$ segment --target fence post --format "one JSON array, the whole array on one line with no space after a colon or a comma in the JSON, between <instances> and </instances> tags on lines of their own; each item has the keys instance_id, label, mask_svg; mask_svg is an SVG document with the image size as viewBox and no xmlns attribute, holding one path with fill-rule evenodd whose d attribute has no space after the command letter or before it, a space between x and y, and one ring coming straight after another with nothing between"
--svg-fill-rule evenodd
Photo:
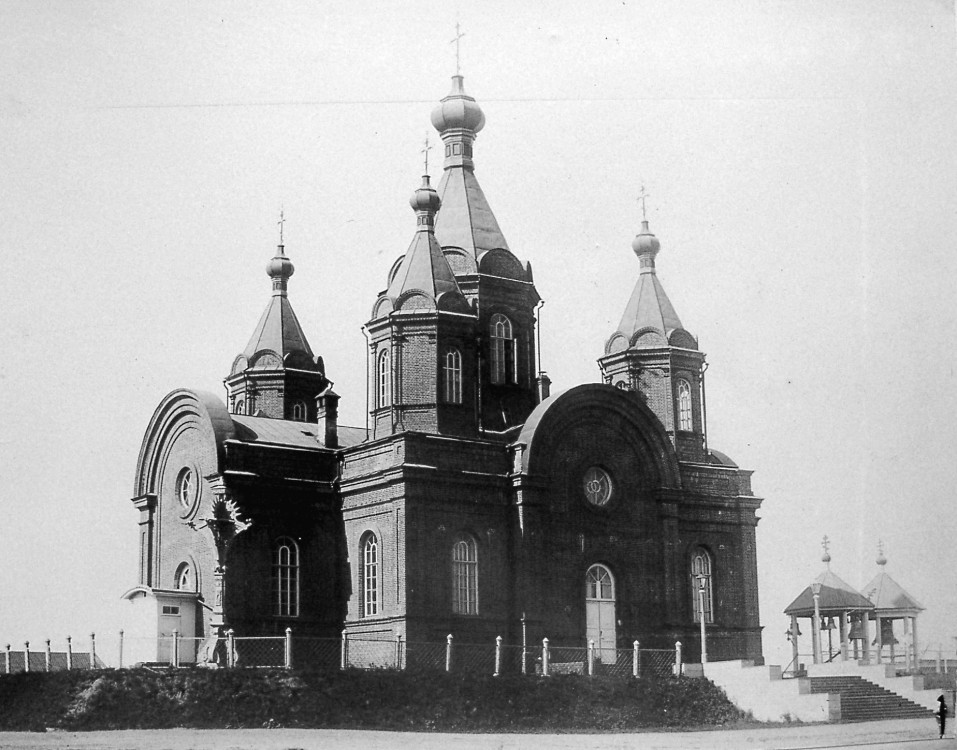
<instances>
[{"instance_id":1,"label":"fence post","mask_svg":"<svg viewBox=\"0 0 957 750\"><path fill-rule=\"evenodd\" d=\"M72 636L67 635L66 639L67 643L67 651L66 655L67 663L67 669L68 671L72 670L73 666Z\"/></svg>"},{"instance_id":2,"label":"fence post","mask_svg":"<svg viewBox=\"0 0 957 750\"><path fill-rule=\"evenodd\" d=\"M24 645L24 666L25 672L30 672L30 658L29 641L26 641Z\"/></svg>"},{"instance_id":3,"label":"fence post","mask_svg":"<svg viewBox=\"0 0 957 750\"><path fill-rule=\"evenodd\" d=\"M96 669L96 660L95 637L95 633L91 632L90 637L90 669Z\"/></svg>"},{"instance_id":4,"label":"fence post","mask_svg":"<svg viewBox=\"0 0 957 750\"><path fill-rule=\"evenodd\" d=\"M635 640L633 644L633 676L638 679L640 672L640 658L639 641Z\"/></svg>"},{"instance_id":5,"label":"fence post","mask_svg":"<svg viewBox=\"0 0 957 750\"><path fill-rule=\"evenodd\" d=\"M347 649L347 630L343 629L341 633L341 640L340 669L344 671L347 667L348 658Z\"/></svg>"},{"instance_id":6,"label":"fence post","mask_svg":"<svg viewBox=\"0 0 957 750\"><path fill-rule=\"evenodd\" d=\"M45 644L45 671L50 673L51 669L51 643L50 639L46 639Z\"/></svg>"},{"instance_id":7,"label":"fence post","mask_svg":"<svg viewBox=\"0 0 957 750\"><path fill-rule=\"evenodd\" d=\"M5 650L5 670L6 674L10 674L11 670L11 644L7 643Z\"/></svg>"},{"instance_id":8,"label":"fence post","mask_svg":"<svg viewBox=\"0 0 957 750\"><path fill-rule=\"evenodd\" d=\"M235 637L234 630L230 628L226 633L226 646L227 650L226 659L226 664L229 669L235 666Z\"/></svg>"},{"instance_id":9,"label":"fence post","mask_svg":"<svg viewBox=\"0 0 957 750\"><path fill-rule=\"evenodd\" d=\"M292 669L293 663L293 655L292 632L291 627L287 627L285 631L284 665L286 669Z\"/></svg>"},{"instance_id":10,"label":"fence post","mask_svg":"<svg viewBox=\"0 0 957 750\"><path fill-rule=\"evenodd\" d=\"M445 671L450 672L451 668L453 635L448 633L447 637L446 658Z\"/></svg>"},{"instance_id":11,"label":"fence post","mask_svg":"<svg viewBox=\"0 0 957 750\"><path fill-rule=\"evenodd\" d=\"M549 655L549 639L547 638L543 638L542 656L542 672L543 676L548 676Z\"/></svg>"},{"instance_id":12,"label":"fence post","mask_svg":"<svg viewBox=\"0 0 957 750\"><path fill-rule=\"evenodd\" d=\"M496 636L495 657L495 667L494 676L499 676L501 671L501 660L502 636Z\"/></svg>"},{"instance_id":13,"label":"fence post","mask_svg":"<svg viewBox=\"0 0 957 750\"><path fill-rule=\"evenodd\" d=\"M172 633L172 643L171 666L175 668L179 668L179 631L175 628Z\"/></svg>"},{"instance_id":14,"label":"fence post","mask_svg":"<svg viewBox=\"0 0 957 750\"><path fill-rule=\"evenodd\" d=\"M680 641L676 641L675 646L675 676L680 677L682 673L682 645Z\"/></svg>"},{"instance_id":15,"label":"fence post","mask_svg":"<svg viewBox=\"0 0 957 750\"><path fill-rule=\"evenodd\" d=\"M395 667L398 671L402 669L402 637L401 633L396 633L395 660Z\"/></svg>"},{"instance_id":16,"label":"fence post","mask_svg":"<svg viewBox=\"0 0 957 750\"><path fill-rule=\"evenodd\" d=\"M119 632L118 660L118 668L121 669L123 668L123 662L124 640L124 631L122 628Z\"/></svg>"}]
</instances>

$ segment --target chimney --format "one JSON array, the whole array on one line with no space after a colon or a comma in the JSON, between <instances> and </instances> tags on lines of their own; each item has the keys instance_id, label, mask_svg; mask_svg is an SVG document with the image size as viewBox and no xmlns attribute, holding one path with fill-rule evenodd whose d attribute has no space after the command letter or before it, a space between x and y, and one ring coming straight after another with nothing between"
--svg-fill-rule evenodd
<instances>
[{"instance_id":1,"label":"chimney","mask_svg":"<svg viewBox=\"0 0 957 750\"><path fill-rule=\"evenodd\" d=\"M540 403L550 396L550 390L551 380L545 372L540 371L536 380L538 395L538 402Z\"/></svg>"},{"instance_id":2,"label":"chimney","mask_svg":"<svg viewBox=\"0 0 957 750\"><path fill-rule=\"evenodd\" d=\"M316 398L317 408L317 439L324 447L333 448L338 448L337 424L338 420L338 404L340 397L329 387Z\"/></svg>"}]
</instances>

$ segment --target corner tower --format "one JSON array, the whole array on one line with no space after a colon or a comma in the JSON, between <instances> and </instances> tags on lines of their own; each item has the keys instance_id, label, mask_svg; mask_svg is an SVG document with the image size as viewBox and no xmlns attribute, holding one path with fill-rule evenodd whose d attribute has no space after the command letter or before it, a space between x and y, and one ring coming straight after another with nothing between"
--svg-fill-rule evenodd
<instances>
[{"instance_id":1,"label":"corner tower","mask_svg":"<svg viewBox=\"0 0 957 750\"><path fill-rule=\"evenodd\" d=\"M266 271L272 281L272 297L244 351L235 358L229 376L224 380L230 413L262 416L278 419L313 422L317 419L316 398L332 384L325 376L322 358L314 355L288 298L288 281L295 271L292 261L285 255L284 246L280 241L276 254L267 264Z\"/></svg>"},{"instance_id":2,"label":"corner tower","mask_svg":"<svg viewBox=\"0 0 957 750\"><path fill-rule=\"evenodd\" d=\"M435 223L435 236L453 271L461 291L479 318L474 346L478 365L473 371L477 389L478 428L482 432L500 432L523 423L542 397L547 396L545 378L537 372L535 346L536 307L541 300L535 288L530 265L521 261L511 252L475 174L473 143L485 124L485 116L476 101L464 91L463 76L452 76L452 90L431 113L432 124L439 131L444 147L444 170L438 189L442 206Z\"/></svg>"},{"instance_id":3,"label":"corner tower","mask_svg":"<svg viewBox=\"0 0 957 750\"><path fill-rule=\"evenodd\" d=\"M636 393L659 417L682 460L701 461L706 458L706 437L704 383L705 355L698 350L697 340L683 326L656 274L655 260L660 248L660 242L651 231L647 220L643 220L640 232L632 242L632 247L639 260L639 278L617 329L606 342L604 356L598 360L605 382Z\"/></svg>"},{"instance_id":4,"label":"corner tower","mask_svg":"<svg viewBox=\"0 0 957 750\"><path fill-rule=\"evenodd\" d=\"M416 232L408 250L392 268L387 289L379 295L366 328L369 340L370 412L373 439L408 430L423 432L465 436L475 435L477 421L474 379L468 376L476 370L474 342L476 319L434 234L435 219L441 200L425 174L421 187L414 192L410 203L416 215Z\"/></svg>"}]
</instances>

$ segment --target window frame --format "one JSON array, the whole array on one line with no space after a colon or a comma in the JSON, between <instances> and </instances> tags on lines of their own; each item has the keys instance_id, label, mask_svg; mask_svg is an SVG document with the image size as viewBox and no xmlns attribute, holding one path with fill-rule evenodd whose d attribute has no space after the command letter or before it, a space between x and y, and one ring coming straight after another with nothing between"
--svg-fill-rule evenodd
<instances>
[{"instance_id":1,"label":"window frame","mask_svg":"<svg viewBox=\"0 0 957 750\"><path fill-rule=\"evenodd\" d=\"M380 586L381 582L379 567L381 545L375 532L369 531L363 535L360 545L360 577L362 597L360 611L360 617L372 617L380 615L381 606Z\"/></svg>"},{"instance_id":2,"label":"window frame","mask_svg":"<svg viewBox=\"0 0 957 750\"><path fill-rule=\"evenodd\" d=\"M462 382L462 356L460 350L455 347L449 347L445 353L443 366L444 384L444 402L452 404L459 404L463 403Z\"/></svg>"},{"instance_id":3,"label":"window frame","mask_svg":"<svg viewBox=\"0 0 957 750\"><path fill-rule=\"evenodd\" d=\"M294 421L306 422L308 417L308 407L305 401L301 399L293 402L292 415L293 422Z\"/></svg>"},{"instance_id":4,"label":"window frame","mask_svg":"<svg viewBox=\"0 0 957 750\"><path fill-rule=\"evenodd\" d=\"M687 379L683 378L678 378L677 384L678 430L683 431L690 432L694 430L693 412L693 403L691 385Z\"/></svg>"},{"instance_id":5,"label":"window frame","mask_svg":"<svg viewBox=\"0 0 957 750\"><path fill-rule=\"evenodd\" d=\"M463 535L457 538L452 546L451 554L452 568L452 614L463 616L476 616L480 614L479 603L479 569L478 546L473 536Z\"/></svg>"},{"instance_id":6,"label":"window frame","mask_svg":"<svg viewBox=\"0 0 957 750\"><path fill-rule=\"evenodd\" d=\"M174 590L187 591L195 591L196 587L193 582L195 581L192 565L187 561L183 561L177 567L174 574L173 586Z\"/></svg>"},{"instance_id":7,"label":"window frame","mask_svg":"<svg viewBox=\"0 0 957 750\"><path fill-rule=\"evenodd\" d=\"M300 616L300 555L299 546L296 540L287 536L281 536L274 541L272 553L273 586L272 590L273 608L274 616L287 618Z\"/></svg>"},{"instance_id":8,"label":"window frame","mask_svg":"<svg viewBox=\"0 0 957 750\"><path fill-rule=\"evenodd\" d=\"M712 555L705 547L699 546L692 551L689 569L689 575L691 583L692 605L692 618L694 623L700 624L701 618L698 593L699 589L698 574L703 575L705 579L705 595L704 599L705 615L705 624L714 624L714 564Z\"/></svg>"},{"instance_id":9,"label":"window frame","mask_svg":"<svg viewBox=\"0 0 957 750\"><path fill-rule=\"evenodd\" d=\"M489 327L490 349L490 379L493 385L513 385L518 383L517 344L517 339L512 322L507 316L501 313L495 313L490 317Z\"/></svg>"},{"instance_id":10,"label":"window frame","mask_svg":"<svg viewBox=\"0 0 957 750\"><path fill-rule=\"evenodd\" d=\"M586 572L585 583L586 587L585 596L586 600L597 601L609 601L616 602L616 587L614 575L608 566L601 563L596 563L589 566ZM607 581L610 591L610 596L603 596L604 582ZM593 575L593 571L599 571L604 574L600 577L597 575Z\"/></svg>"},{"instance_id":11,"label":"window frame","mask_svg":"<svg viewBox=\"0 0 957 750\"><path fill-rule=\"evenodd\" d=\"M392 379L391 352L388 347L384 347L378 354L376 364L376 407L380 409L392 406Z\"/></svg>"}]
</instances>

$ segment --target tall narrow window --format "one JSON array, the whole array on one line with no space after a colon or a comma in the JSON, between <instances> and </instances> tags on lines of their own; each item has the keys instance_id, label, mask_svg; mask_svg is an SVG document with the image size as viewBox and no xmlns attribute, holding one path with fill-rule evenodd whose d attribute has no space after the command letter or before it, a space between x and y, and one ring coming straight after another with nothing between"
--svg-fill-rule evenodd
<instances>
[{"instance_id":1,"label":"tall narrow window","mask_svg":"<svg viewBox=\"0 0 957 750\"><path fill-rule=\"evenodd\" d=\"M458 404L462 403L462 361L461 354L458 349L452 348L446 352L444 366L444 376L445 388L444 393L446 403Z\"/></svg>"},{"instance_id":2,"label":"tall narrow window","mask_svg":"<svg viewBox=\"0 0 957 750\"><path fill-rule=\"evenodd\" d=\"M513 336L511 321L502 314L493 314L490 321L490 338L491 342L490 355L491 381L496 384L512 384L517 383L516 340Z\"/></svg>"},{"instance_id":3,"label":"tall narrow window","mask_svg":"<svg viewBox=\"0 0 957 750\"><path fill-rule=\"evenodd\" d=\"M241 398L236 400L234 410L234 414L241 415L245 414L245 401Z\"/></svg>"},{"instance_id":4,"label":"tall narrow window","mask_svg":"<svg viewBox=\"0 0 957 750\"><path fill-rule=\"evenodd\" d=\"M361 546L362 562L362 587L363 593L362 616L372 616L379 613L379 595L378 554L379 548L376 534L369 533L365 538Z\"/></svg>"},{"instance_id":5,"label":"tall narrow window","mask_svg":"<svg viewBox=\"0 0 957 750\"><path fill-rule=\"evenodd\" d=\"M684 431L692 431L693 429L691 388L689 382L683 379L677 380L678 402L678 429Z\"/></svg>"},{"instance_id":6,"label":"tall narrow window","mask_svg":"<svg viewBox=\"0 0 957 750\"><path fill-rule=\"evenodd\" d=\"M306 421L307 417L307 407L305 401L299 400L293 404L293 421Z\"/></svg>"},{"instance_id":7,"label":"tall narrow window","mask_svg":"<svg viewBox=\"0 0 957 750\"><path fill-rule=\"evenodd\" d=\"M475 541L469 537L464 537L455 542L452 552L453 594L452 608L454 614L469 615L478 615L478 569L477 550Z\"/></svg>"},{"instance_id":8,"label":"tall narrow window","mask_svg":"<svg viewBox=\"0 0 957 750\"><path fill-rule=\"evenodd\" d=\"M292 538L282 537L276 541L274 548L273 567L273 582L274 612L277 616L288 617L297 617L299 613L299 553L298 546Z\"/></svg>"},{"instance_id":9,"label":"tall narrow window","mask_svg":"<svg viewBox=\"0 0 957 750\"><path fill-rule=\"evenodd\" d=\"M389 349L383 349L378 358L377 375L377 405L380 409L391 405L391 361Z\"/></svg>"},{"instance_id":10,"label":"tall narrow window","mask_svg":"<svg viewBox=\"0 0 957 750\"><path fill-rule=\"evenodd\" d=\"M714 623L713 610L712 564L710 555L704 548L698 548L693 554L691 562L691 587L693 603L694 622L700 623L702 614L702 598L703 600L705 623Z\"/></svg>"}]
</instances>

